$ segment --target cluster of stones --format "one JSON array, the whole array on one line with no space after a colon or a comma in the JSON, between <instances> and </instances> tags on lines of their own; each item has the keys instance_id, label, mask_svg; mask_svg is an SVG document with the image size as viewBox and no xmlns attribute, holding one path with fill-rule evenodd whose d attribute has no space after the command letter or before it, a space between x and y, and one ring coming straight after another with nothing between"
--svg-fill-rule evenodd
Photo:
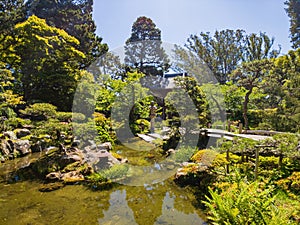
<instances>
[{"instance_id":1,"label":"cluster of stones","mask_svg":"<svg viewBox=\"0 0 300 225\"><path fill-rule=\"evenodd\" d=\"M23 156L28 154L32 152L30 141L25 139L23 140L22 138L27 136L31 134L30 130L23 128L25 129L18 129L14 131L7 131L2 133L0 137L1 141L0 148L0 152L1 158L0 156L0 161L3 162L8 159L12 159L18 156Z\"/></svg>"}]
</instances>

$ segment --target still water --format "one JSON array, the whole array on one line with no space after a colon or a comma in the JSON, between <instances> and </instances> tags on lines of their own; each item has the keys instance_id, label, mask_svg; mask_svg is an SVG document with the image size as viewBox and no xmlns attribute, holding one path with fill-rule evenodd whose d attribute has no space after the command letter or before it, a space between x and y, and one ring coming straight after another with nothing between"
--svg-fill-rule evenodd
<instances>
[{"instance_id":1,"label":"still water","mask_svg":"<svg viewBox=\"0 0 300 225\"><path fill-rule=\"evenodd\" d=\"M58 190L50 192L40 192L39 189L42 184L37 181L20 181L9 183L5 180L8 173L17 167L19 168L25 166L31 161L36 159L38 155L32 155L24 158L6 162L0 166L0 224L15 225L49 225L85 224L90 225L94 224L107 225L143 225L162 224L167 225L176 224L180 225L205 224L203 213L194 206L198 203L189 189L178 187L171 179L155 184L140 186L135 186L117 185L109 190L94 190L83 185L68 185Z\"/></svg>"}]
</instances>

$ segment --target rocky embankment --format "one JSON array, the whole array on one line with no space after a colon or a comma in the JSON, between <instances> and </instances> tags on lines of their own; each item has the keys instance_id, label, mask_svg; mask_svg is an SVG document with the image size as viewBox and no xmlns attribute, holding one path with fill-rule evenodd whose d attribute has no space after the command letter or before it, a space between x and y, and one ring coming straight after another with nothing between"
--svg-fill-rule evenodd
<instances>
[{"instance_id":1,"label":"rocky embankment","mask_svg":"<svg viewBox=\"0 0 300 225\"><path fill-rule=\"evenodd\" d=\"M3 162L6 160L15 158L21 156L23 156L32 152L35 151L36 146L33 146L28 139L24 139L24 137L29 136L31 132L27 129L18 129L14 131L9 131L3 132L0 136L1 143L0 148L0 161Z\"/></svg>"},{"instance_id":2,"label":"rocky embankment","mask_svg":"<svg viewBox=\"0 0 300 225\"><path fill-rule=\"evenodd\" d=\"M21 129L17 130L4 132L1 136L1 143L0 150L1 160L4 164L6 160L10 160L18 157L22 157L38 151L43 153L38 159L31 162L26 165L12 171L9 177L10 181L34 179L39 179L45 183L41 188L41 191L49 191L54 190L63 186L66 184L71 184L85 181L87 176L104 169L108 169L114 165L126 162L126 160L120 158L116 158L109 152L112 148L111 143L104 143L97 145L93 141L89 141L89 144L83 147L78 146L79 142L73 142L69 148L60 143L57 147L45 145L45 140L43 139L36 140L31 137L27 139L25 138L30 136L30 130L26 129Z\"/></svg>"}]
</instances>

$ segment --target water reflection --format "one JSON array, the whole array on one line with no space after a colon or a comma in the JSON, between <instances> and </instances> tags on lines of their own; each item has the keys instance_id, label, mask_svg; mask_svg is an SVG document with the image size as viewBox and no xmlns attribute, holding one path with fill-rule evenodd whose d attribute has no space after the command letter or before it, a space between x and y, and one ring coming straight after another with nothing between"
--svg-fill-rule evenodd
<instances>
[{"instance_id":1,"label":"water reflection","mask_svg":"<svg viewBox=\"0 0 300 225\"><path fill-rule=\"evenodd\" d=\"M185 213L177 210L174 206L175 196L170 196L169 192L167 192L163 202L162 210L162 214L161 216L157 218L156 222L153 224L157 225L166 224L171 224L176 225L176 224L180 225L184 224L197 225L201 225L206 223L199 217L199 216L196 212L192 213Z\"/></svg>"},{"instance_id":2,"label":"water reflection","mask_svg":"<svg viewBox=\"0 0 300 225\"><path fill-rule=\"evenodd\" d=\"M109 202L110 206L108 210L103 212L104 213L104 217L100 219L99 220L99 224L102 225L138 225L135 221L133 212L128 205L126 199L126 190L118 190L111 193Z\"/></svg>"},{"instance_id":3,"label":"water reflection","mask_svg":"<svg viewBox=\"0 0 300 225\"><path fill-rule=\"evenodd\" d=\"M19 224L17 225L40 224L55 225L59 224L70 225L78 224L83 225L100 224L109 225L129 225L175 224L183 224L187 225L194 224L203 224L203 215L201 211L194 207L195 197L190 191L179 187L170 179L159 183L149 183L145 182L143 186L133 186L119 185L110 190L94 191L82 185L69 185L61 189L51 192L39 192L39 189L42 184L33 180L27 181L7 182L8 174L17 169L25 166L40 155L33 155L16 160L13 160L0 165L0 225ZM149 177L144 180L152 178L150 172Z\"/></svg>"},{"instance_id":4,"label":"water reflection","mask_svg":"<svg viewBox=\"0 0 300 225\"><path fill-rule=\"evenodd\" d=\"M144 187L131 187L121 190L117 190L111 193L109 203L110 205L108 210L103 211L103 218L98 220L101 225L145 225L159 224L178 225L186 224L187 225L201 225L205 223L196 210L192 206L189 198L185 195L178 195L177 191L172 189L166 190L165 188L166 184L158 184L160 185L151 186L147 185Z\"/></svg>"}]
</instances>

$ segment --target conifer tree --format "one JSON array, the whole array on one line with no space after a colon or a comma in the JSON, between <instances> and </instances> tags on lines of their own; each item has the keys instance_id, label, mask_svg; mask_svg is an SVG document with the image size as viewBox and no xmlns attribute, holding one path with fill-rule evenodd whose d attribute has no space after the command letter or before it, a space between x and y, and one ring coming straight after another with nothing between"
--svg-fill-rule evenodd
<instances>
[{"instance_id":1,"label":"conifer tree","mask_svg":"<svg viewBox=\"0 0 300 225\"><path fill-rule=\"evenodd\" d=\"M95 34L96 28L95 22L92 17L93 7L93 0L28 0L26 4L27 16L33 15L33 14L40 18L46 19L47 24L64 30L70 35L76 37L80 42L79 46L79 50L83 52L87 57L82 63L81 67L87 67L93 62L95 58L100 56L105 53L108 49L107 45L101 43L102 39Z\"/></svg>"},{"instance_id":2,"label":"conifer tree","mask_svg":"<svg viewBox=\"0 0 300 225\"><path fill-rule=\"evenodd\" d=\"M284 3L287 5L286 11L288 15L290 18L290 35L292 46L295 50L296 49L299 47L300 47L300 1L298 0L289 0Z\"/></svg>"},{"instance_id":3,"label":"conifer tree","mask_svg":"<svg viewBox=\"0 0 300 225\"><path fill-rule=\"evenodd\" d=\"M125 64L130 68L136 69L140 72L144 73L147 75L162 75L164 70L168 67L168 59L166 54L164 50L161 45L162 44L161 37L161 33L160 29L156 27L155 23L149 18L143 16L138 18L133 24L130 38L126 41L125 50Z\"/></svg>"}]
</instances>

